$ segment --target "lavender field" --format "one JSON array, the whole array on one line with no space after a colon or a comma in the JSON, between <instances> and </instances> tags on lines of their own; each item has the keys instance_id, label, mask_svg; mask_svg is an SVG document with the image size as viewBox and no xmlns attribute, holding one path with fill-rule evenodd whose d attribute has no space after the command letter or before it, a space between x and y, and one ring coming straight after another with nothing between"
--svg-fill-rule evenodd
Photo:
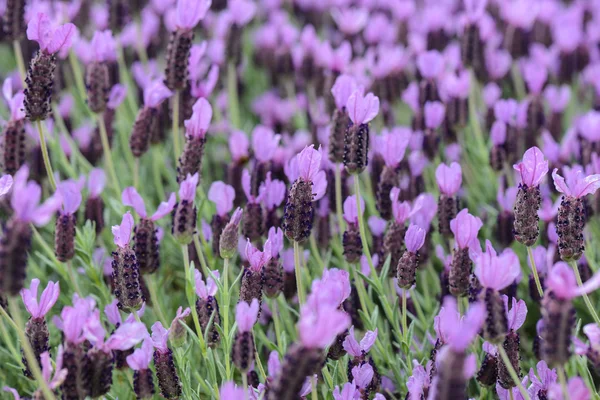
<instances>
[{"instance_id":1,"label":"lavender field","mask_svg":"<svg viewBox=\"0 0 600 400\"><path fill-rule=\"evenodd\" d=\"M0 0L0 293L0 399L63 400L105 399L264 400L600 400L600 35L600 0L58 0Z\"/></svg>"}]
</instances>

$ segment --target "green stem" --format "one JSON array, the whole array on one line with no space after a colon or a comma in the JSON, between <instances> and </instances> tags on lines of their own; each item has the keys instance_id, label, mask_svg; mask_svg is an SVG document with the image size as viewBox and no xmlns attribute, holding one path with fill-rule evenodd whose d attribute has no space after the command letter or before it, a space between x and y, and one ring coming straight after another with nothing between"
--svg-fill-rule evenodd
<instances>
[{"instance_id":1,"label":"green stem","mask_svg":"<svg viewBox=\"0 0 600 400\"><path fill-rule=\"evenodd\" d=\"M242 379L244 395L244 399L247 400L248 400L249 396L248 395L248 389L247 374L246 372L242 372L241 375L242 375Z\"/></svg>"},{"instance_id":2,"label":"green stem","mask_svg":"<svg viewBox=\"0 0 600 400\"><path fill-rule=\"evenodd\" d=\"M589 298L587 294L583 292L582 296L586 305L596 324L600 326L600 319ZM583 284L577 265L575 261L570 261L569 263L573 269L579 287L581 287Z\"/></svg>"},{"instance_id":3,"label":"green stem","mask_svg":"<svg viewBox=\"0 0 600 400\"><path fill-rule=\"evenodd\" d=\"M13 344L10 336L6 327L4 323L0 317L0 332L5 343L12 355L14 359L19 365L22 369L24 366L22 363L22 357ZM0 312L11 325L17 329L9 315L6 312L3 307L0 306Z\"/></svg>"},{"instance_id":4,"label":"green stem","mask_svg":"<svg viewBox=\"0 0 600 400\"><path fill-rule=\"evenodd\" d=\"M407 290L402 290L402 332L405 343L406 342L408 333L407 318Z\"/></svg>"},{"instance_id":5,"label":"green stem","mask_svg":"<svg viewBox=\"0 0 600 400\"><path fill-rule=\"evenodd\" d=\"M176 90L173 96L172 121L172 130L175 158L174 158L176 165L181 154L181 149L179 133L179 111L180 91Z\"/></svg>"},{"instance_id":6,"label":"green stem","mask_svg":"<svg viewBox=\"0 0 600 400\"><path fill-rule=\"evenodd\" d=\"M40 367L29 341L25 335L22 328L23 324L19 308L14 298L9 299L9 300L9 306L12 317L15 319L15 323L17 328L16 331L24 351L28 366L39 386L46 400L55 400L55 397L48 384L43 377Z\"/></svg>"},{"instance_id":7,"label":"green stem","mask_svg":"<svg viewBox=\"0 0 600 400\"><path fill-rule=\"evenodd\" d=\"M53 171L50 160L46 141L44 127L43 129L43 124L41 120L37 120L36 123L39 135L40 145L42 153L43 160L48 178L50 183L53 190L56 190L56 183L54 177Z\"/></svg>"},{"instance_id":8,"label":"green stem","mask_svg":"<svg viewBox=\"0 0 600 400\"><path fill-rule=\"evenodd\" d=\"M321 273L324 268L324 262L320 254L320 252L316 242L315 236L311 235L309 239L310 246L313 253L321 271Z\"/></svg>"},{"instance_id":9,"label":"green stem","mask_svg":"<svg viewBox=\"0 0 600 400\"><path fill-rule=\"evenodd\" d=\"M225 335L229 335L229 305L230 301L229 294L229 284L228 280L229 268L229 259L225 257L224 261L223 274L223 284L222 303L224 308L223 311L223 317L224 331Z\"/></svg>"},{"instance_id":10,"label":"green stem","mask_svg":"<svg viewBox=\"0 0 600 400\"><path fill-rule=\"evenodd\" d=\"M563 395L565 400L570 400L570 397L567 385L566 375L565 374L564 367L563 365L559 365L557 369L558 373L559 381L562 389Z\"/></svg>"},{"instance_id":11,"label":"green stem","mask_svg":"<svg viewBox=\"0 0 600 400\"><path fill-rule=\"evenodd\" d=\"M342 210L342 189L341 170L343 166L339 164L335 166L335 190L336 208L336 212L338 223L339 228L340 240L342 240L344 230L345 230L343 215Z\"/></svg>"},{"instance_id":12,"label":"green stem","mask_svg":"<svg viewBox=\"0 0 600 400\"><path fill-rule=\"evenodd\" d=\"M189 305L192 312L193 319L196 330L197 335L200 343L200 347L203 357L206 358L206 349L204 339L204 333L200 325L195 303L191 297L189 300ZM188 247L187 245L181 245L181 247L184 263L184 267L186 279L186 284L193 285L192 283L194 278L193 271L191 271L191 267L189 258ZM193 279L190 283L189 279ZM195 294L193 297L195 300ZM195 290L192 291L195 293Z\"/></svg>"},{"instance_id":13,"label":"green stem","mask_svg":"<svg viewBox=\"0 0 600 400\"><path fill-rule=\"evenodd\" d=\"M274 300L270 302L270 304L274 325L278 350L280 352L284 351L283 350L281 336L281 323L279 319L278 306L276 300Z\"/></svg>"},{"instance_id":14,"label":"green stem","mask_svg":"<svg viewBox=\"0 0 600 400\"><path fill-rule=\"evenodd\" d=\"M354 179L354 183L357 206L358 222L361 240L363 247L363 251L367 259L371 272L372 279L376 283L378 291L383 294L383 292L380 281L379 281L377 272L374 266L368 244L363 218L360 199L361 199L360 190L360 183L359 176L355 174Z\"/></svg>"},{"instance_id":15,"label":"green stem","mask_svg":"<svg viewBox=\"0 0 600 400\"><path fill-rule=\"evenodd\" d=\"M202 251L202 247L199 239L197 234L193 236L193 239L196 252L201 264L202 270L203 275L206 277L210 276L208 267Z\"/></svg>"},{"instance_id":16,"label":"green stem","mask_svg":"<svg viewBox=\"0 0 600 400\"><path fill-rule=\"evenodd\" d=\"M530 246L527 246L527 250L534 278L535 283L540 296L541 297L543 297L544 293L543 289L541 285L535 261L532 250Z\"/></svg>"},{"instance_id":17,"label":"green stem","mask_svg":"<svg viewBox=\"0 0 600 400\"><path fill-rule=\"evenodd\" d=\"M295 274L297 287L298 299L300 307L304 304L305 300L304 288L303 287L300 258L300 251L298 242L294 240L294 256Z\"/></svg>"},{"instance_id":18,"label":"green stem","mask_svg":"<svg viewBox=\"0 0 600 400\"><path fill-rule=\"evenodd\" d=\"M158 318L165 327L169 324L163 312L159 302L156 290L156 286L155 277L157 276L152 276L149 281L148 288L149 289L151 298L154 299L153 308Z\"/></svg>"},{"instance_id":19,"label":"green stem","mask_svg":"<svg viewBox=\"0 0 600 400\"><path fill-rule=\"evenodd\" d=\"M513 381L518 388L521 394L525 400L531 400L526 389L523 386L507 354L502 345L498 345L497 348L500 355Z\"/></svg>"},{"instance_id":20,"label":"green stem","mask_svg":"<svg viewBox=\"0 0 600 400\"><path fill-rule=\"evenodd\" d=\"M17 64L18 70L22 81L25 86L26 75L26 72L24 60L20 42L19 40L13 40L13 47Z\"/></svg>"},{"instance_id":21,"label":"green stem","mask_svg":"<svg viewBox=\"0 0 600 400\"><path fill-rule=\"evenodd\" d=\"M118 179L113 162L112 154L111 149L109 142L105 124L103 116L99 114L96 115L97 118L100 134L103 151L106 164L111 181L111 184L114 189L116 193L118 198L121 196L121 191Z\"/></svg>"},{"instance_id":22,"label":"green stem","mask_svg":"<svg viewBox=\"0 0 600 400\"><path fill-rule=\"evenodd\" d=\"M140 169L139 162L139 158L136 157L135 159L134 168L134 177L133 175L134 181L134 186L137 190L139 187L139 167Z\"/></svg>"},{"instance_id":23,"label":"green stem","mask_svg":"<svg viewBox=\"0 0 600 400\"><path fill-rule=\"evenodd\" d=\"M80 288L77 278L72 265L72 260L67 261L67 270L71 280L73 282L75 289L76 293L81 297L83 297L83 293Z\"/></svg>"},{"instance_id":24,"label":"green stem","mask_svg":"<svg viewBox=\"0 0 600 400\"><path fill-rule=\"evenodd\" d=\"M69 61L73 74L75 78L75 82L79 96L81 101L84 102L86 98L86 92L85 85L79 62L73 50L69 51Z\"/></svg>"},{"instance_id":25,"label":"green stem","mask_svg":"<svg viewBox=\"0 0 600 400\"><path fill-rule=\"evenodd\" d=\"M317 382L317 378L313 377L311 379L311 383L312 387L311 396L312 400L318 400L318 396L317 389L318 389Z\"/></svg>"},{"instance_id":26,"label":"green stem","mask_svg":"<svg viewBox=\"0 0 600 400\"><path fill-rule=\"evenodd\" d=\"M228 92L229 112L229 118L233 128L238 130L240 127L239 102L237 86L237 81L236 68L234 62L229 62L227 68L227 88Z\"/></svg>"}]
</instances>

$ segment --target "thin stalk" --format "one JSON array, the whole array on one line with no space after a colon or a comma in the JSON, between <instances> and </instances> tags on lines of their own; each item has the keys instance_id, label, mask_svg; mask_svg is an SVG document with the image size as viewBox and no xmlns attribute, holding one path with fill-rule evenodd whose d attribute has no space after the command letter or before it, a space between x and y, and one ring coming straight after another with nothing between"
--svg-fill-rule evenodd
<instances>
[{"instance_id":1,"label":"thin stalk","mask_svg":"<svg viewBox=\"0 0 600 400\"><path fill-rule=\"evenodd\" d=\"M543 289L541 285L535 261L532 250L530 246L527 246L527 250L534 278L535 283L540 296L542 298L544 294Z\"/></svg>"},{"instance_id":2,"label":"thin stalk","mask_svg":"<svg viewBox=\"0 0 600 400\"><path fill-rule=\"evenodd\" d=\"M86 97L86 92L84 80L80 65L75 54L73 50L71 50L68 57L72 72L75 78L75 82L81 101L85 101Z\"/></svg>"},{"instance_id":3,"label":"thin stalk","mask_svg":"<svg viewBox=\"0 0 600 400\"><path fill-rule=\"evenodd\" d=\"M406 341L408 333L407 320L407 290L403 290L402 293L402 334L405 341Z\"/></svg>"},{"instance_id":4,"label":"thin stalk","mask_svg":"<svg viewBox=\"0 0 600 400\"><path fill-rule=\"evenodd\" d=\"M204 358L206 358L206 349L204 341L204 333L199 323L199 319L196 308L196 304L191 297L189 300L189 305L192 312L193 319L196 330L197 335L200 343L200 348ZM181 245L181 247L184 263L184 267L186 279L186 284L193 284L186 278L191 276L193 280L193 275L190 270L191 268L189 257L188 246L186 245ZM192 291L195 293L195 290ZM195 298L195 295L192 297Z\"/></svg>"},{"instance_id":5,"label":"thin stalk","mask_svg":"<svg viewBox=\"0 0 600 400\"><path fill-rule=\"evenodd\" d=\"M202 270L203 275L207 277L210 276L208 267L202 251L202 247L199 239L197 234L193 236L193 238L195 249L201 264Z\"/></svg>"},{"instance_id":6,"label":"thin stalk","mask_svg":"<svg viewBox=\"0 0 600 400\"><path fill-rule=\"evenodd\" d=\"M512 387L509 391L509 394L510 400L514 400L514 397Z\"/></svg>"},{"instance_id":7,"label":"thin stalk","mask_svg":"<svg viewBox=\"0 0 600 400\"><path fill-rule=\"evenodd\" d=\"M342 190L341 173L342 165L335 165L335 190L336 208L336 212L338 223L340 238L342 241L343 233L345 228L342 210Z\"/></svg>"},{"instance_id":8,"label":"thin stalk","mask_svg":"<svg viewBox=\"0 0 600 400\"><path fill-rule=\"evenodd\" d=\"M50 183L53 190L56 190L56 184L49 156L43 125L41 120L37 120L36 124L39 136L40 144L43 160L48 178Z\"/></svg>"},{"instance_id":9,"label":"thin stalk","mask_svg":"<svg viewBox=\"0 0 600 400\"><path fill-rule=\"evenodd\" d=\"M155 276L150 277L148 287L150 294L151 298L154 299L153 308L159 320L162 322L163 326L167 326L168 324L167 320L163 312L158 300L156 288Z\"/></svg>"},{"instance_id":10,"label":"thin stalk","mask_svg":"<svg viewBox=\"0 0 600 400\"><path fill-rule=\"evenodd\" d=\"M520 380L518 375L513 367L511 362L502 345L497 346L498 351L505 365L508 370L511 377L518 388L521 394L525 400L530 400L527 390L523 386Z\"/></svg>"},{"instance_id":11,"label":"thin stalk","mask_svg":"<svg viewBox=\"0 0 600 400\"><path fill-rule=\"evenodd\" d=\"M134 177L133 175L134 181L134 186L136 189L139 188L139 167L140 169L139 162L139 158L136 157L135 159L134 168Z\"/></svg>"},{"instance_id":12,"label":"thin stalk","mask_svg":"<svg viewBox=\"0 0 600 400\"><path fill-rule=\"evenodd\" d=\"M15 298L9 298L9 308L12 316L15 320L16 327L17 327L16 331L24 351L28 366L39 386L46 400L55 400L55 397L47 382L43 377L40 367L34 353L29 341L25 335L22 327L23 325L23 321L21 317L20 310L16 302Z\"/></svg>"},{"instance_id":13,"label":"thin stalk","mask_svg":"<svg viewBox=\"0 0 600 400\"><path fill-rule=\"evenodd\" d=\"M247 400L248 400L249 396L248 395L248 386L247 377L247 373L243 372L241 373L242 377L243 387L244 395L244 399Z\"/></svg>"},{"instance_id":14,"label":"thin stalk","mask_svg":"<svg viewBox=\"0 0 600 400\"><path fill-rule=\"evenodd\" d=\"M223 283L222 300L221 300L223 307L223 317L224 331L225 335L229 335L229 300L230 302L229 293L229 284L228 280L229 268L229 259L225 257L224 261L223 274Z\"/></svg>"},{"instance_id":15,"label":"thin stalk","mask_svg":"<svg viewBox=\"0 0 600 400\"><path fill-rule=\"evenodd\" d=\"M12 354L14 359L19 365L22 369L24 367L22 363L22 358L20 354L12 343L11 338L6 327L0 317L0 332L4 341ZM0 306L0 314L5 317L5 318L14 329L18 329L10 316L6 312L2 306Z\"/></svg>"},{"instance_id":16,"label":"thin stalk","mask_svg":"<svg viewBox=\"0 0 600 400\"><path fill-rule=\"evenodd\" d=\"M22 81L25 87L26 73L25 64L21 47L20 42L19 40L13 40L13 47L17 64L18 70Z\"/></svg>"},{"instance_id":17,"label":"thin stalk","mask_svg":"<svg viewBox=\"0 0 600 400\"><path fill-rule=\"evenodd\" d=\"M364 224L360 201L361 197L360 192L360 183L359 176L355 174L354 179L354 183L357 206L358 222L361 240L363 247L363 251L367 259L369 266L371 270L371 274L374 281L378 286L378 288L381 293L383 292L379 281L377 272L374 266L369 248Z\"/></svg>"},{"instance_id":18,"label":"thin stalk","mask_svg":"<svg viewBox=\"0 0 600 400\"><path fill-rule=\"evenodd\" d=\"M100 133L101 141L105 160L109 175L111 180L111 184L119 198L121 194L121 191L118 179L113 162L111 149L109 144L107 132L103 116L98 113L97 118Z\"/></svg>"},{"instance_id":19,"label":"thin stalk","mask_svg":"<svg viewBox=\"0 0 600 400\"><path fill-rule=\"evenodd\" d=\"M317 382L317 378L313 377L311 379L312 390L311 391L311 396L312 400L318 400L318 396L317 389L318 389Z\"/></svg>"},{"instance_id":20,"label":"thin stalk","mask_svg":"<svg viewBox=\"0 0 600 400\"><path fill-rule=\"evenodd\" d=\"M238 97L237 82L236 68L234 62L229 62L227 68L227 85L229 108L229 115L231 123L233 128L239 129L240 127L239 99Z\"/></svg>"},{"instance_id":21,"label":"thin stalk","mask_svg":"<svg viewBox=\"0 0 600 400\"><path fill-rule=\"evenodd\" d=\"M176 90L173 96L172 121L172 129L174 149L174 153L175 157L174 159L176 164L181 152L181 147L179 133L179 109L180 91Z\"/></svg>"},{"instance_id":22,"label":"thin stalk","mask_svg":"<svg viewBox=\"0 0 600 400\"><path fill-rule=\"evenodd\" d=\"M583 292L582 296L586 305L596 324L600 325L600 319L589 298L587 294ZM579 287L581 287L583 284L577 265L575 261L570 261L569 263L573 269Z\"/></svg>"},{"instance_id":23,"label":"thin stalk","mask_svg":"<svg viewBox=\"0 0 600 400\"><path fill-rule=\"evenodd\" d=\"M559 381L562 389L563 395L565 400L570 400L570 396L568 390L566 377L563 365L559 365L557 369L558 373Z\"/></svg>"},{"instance_id":24,"label":"thin stalk","mask_svg":"<svg viewBox=\"0 0 600 400\"><path fill-rule=\"evenodd\" d=\"M281 333L281 323L279 319L278 306L276 301L274 298L274 300L270 302L270 307L272 311L272 316L273 318L276 337L276 341L278 349L281 353L283 350L282 346Z\"/></svg>"},{"instance_id":25,"label":"thin stalk","mask_svg":"<svg viewBox=\"0 0 600 400\"><path fill-rule=\"evenodd\" d=\"M310 246L313 253L321 271L324 269L324 263L322 258L318 247L314 235L311 235L309 239Z\"/></svg>"},{"instance_id":26,"label":"thin stalk","mask_svg":"<svg viewBox=\"0 0 600 400\"><path fill-rule=\"evenodd\" d=\"M81 295L83 294L80 288L76 275L75 275L71 260L70 259L67 263L67 270L71 280L73 282L75 289L76 292L80 297L84 297Z\"/></svg>"},{"instance_id":27,"label":"thin stalk","mask_svg":"<svg viewBox=\"0 0 600 400\"><path fill-rule=\"evenodd\" d=\"M305 300L305 296L301 274L300 251L298 242L294 240L294 257L295 273L297 288L298 297L300 308L304 304Z\"/></svg>"}]
</instances>

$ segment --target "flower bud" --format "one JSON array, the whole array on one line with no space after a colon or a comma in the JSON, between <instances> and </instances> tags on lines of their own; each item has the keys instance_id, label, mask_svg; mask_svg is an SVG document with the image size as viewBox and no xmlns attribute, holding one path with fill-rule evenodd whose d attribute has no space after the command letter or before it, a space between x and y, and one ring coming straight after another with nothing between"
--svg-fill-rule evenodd
<instances>
[{"instance_id":1,"label":"flower bud","mask_svg":"<svg viewBox=\"0 0 600 400\"><path fill-rule=\"evenodd\" d=\"M71 260L74 257L75 253L76 216L72 214L62 214L57 217L55 227L55 255L59 261L64 262Z\"/></svg>"},{"instance_id":2,"label":"flower bud","mask_svg":"<svg viewBox=\"0 0 600 400\"><path fill-rule=\"evenodd\" d=\"M0 238L0 293L11 296L16 296L23 287L23 283L26 273L28 254L31 248L31 240L32 232L29 224L13 217L6 225L3 230L3 234Z\"/></svg>"},{"instance_id":3,"label":"flower bud","mask_svg":"<svg viewBox=\"0 0 600 400\"><path fill-rule=\"evenodd\" d=\"M101 113L106 110L110 89L110 80L108 67L106 63L98 62L93 62L87 67L86 76L87 104L91 111L95 113Z\"/></svg>"},{"instance_id":4,"label":"flower bud","mask_svg":"<svg viewBox=\"0 0 600 400\"><path fill-rule=\"evenodd\" d=\"M49 333L47 324L44 318L30 318L25 327L25 334L29 342L39 366L41 367L40 358L41 360L41 354L50 350L49 345ZM30 370L27 360L24 356L22 361L25 368L23 372L25 376L31 379L34 379L33 375Z\"/></svg>"},{"instance_id":5,"label":"flower bud","mask_svg":"<svg viewBox=\"0 0 600 400\"><path fill-rule=\"evenodd\" d=\"M24 124L24 120L17 120L13 121L9 121L5 126L4 131L0 137L0 170L7 174L14 175L24 163L26 154L25 153L26 148Z\"/></svg>"},{"instance_id":6,"label":"flower bud","mask_svg":"<svg viewBox=\"0 0 600 400\"><path fill-rule=\"evenodd\" d=\"M175 365L173 358L173 354L171 349L167 349L164 353L156 349L153 356L155 365L156 373L161 391L161 395L167 399L175 399L180 397L182 391L181 384Z\"/></svg>"},{"instance_id":7,"label":"flower bud","mask_svg":"<svg viewBox=\"0 0 600 400\"><path fill-rule=\"evenodd\" d=\"M291 240L298 242L302 242L309 237L312 228L313 212L314 214L313 203L312 182L308 182L299 177L294 183L290 189L284 211L284 226L285 235Z\"/></svg>"},{"instance_id":8,"label":"flower bud","mask_svg":"<svg viewBox=\"0 0 600 400\"><path fill-rule=\"evenodd\" d=\"M365 169L368 163L369 136L370 130L368 124L353 124L348 127L345 133L344 140L344 151L343 162L346 169L350 174L359 174Z\"/></svg>"},{"instance_id":9,"label":"flower bud","mask_svg":"<svg viewBox=\"0 0 600 400\"><path fill-rule=\"evenodd\" d=\"M50 104L53 91L54 79L54 72L56 68L56 58L54 54L49 54L44 51L39 50L31 61L28 71L26 81L26 87L24 90L25 99L24 100L24 106L27 117L30 121L34 121L45 120L51 110Z\"/></svg>"},{"instance_id":10,"label":"flower bud","mask_svg":"<svg viewBox=\"0 0 600 400\"><path fill-rule=\"evenodd\" d=\"M232 362L242 373L246 373L254 362L254 356L255 350L254 343L254 339L251 331L247 332L237 332L232 346L231 355Z\"/></svg>"},{"instance_id":11,"label":"flower bud","mask_svg":"<svg viewBox=\"0 0 600 400\"><path fill-rule=\"evenodd\" d=\"M159 250L159 246L157 234L157 230L153 221L148 218L142 218L135 228L134 233L134 244L133 249L135 253L139 268L140 273L144 274L155 272L158 268L160 263Z\"/></svg>"},{"instance_id":12,"label":"flower bud","mask_svg":"<svg viewBox=\"0 0 600 400\"><path fill-rule=\"evenodd\" d=\"M125 311L134 311L139 309L145 300L140 288L139 277L139 267L134 250L128 247L119 247L112 253L113 259L112 264L113 270L112 275L113 293L119 302L116 306Z\"/></svg>"},{"instance_id":13,"label":"flower bud","mask_svg":"<svg viewBox=\"0 0 600 400\"><path fill-rule=\"evenodd\" d=\"M529 247L536 243L539 233L539 228L538 224L539 218L537 213L541 203L541 198L539 186L535 186L529 187L524 184L520 184L515 203L514 210L514 236L517 241Z\"/></svg>"},{"instance_id":14,"label":"flower bud","mask_svg":"<svg viewBox=\"0 0 600 400\"><path fill-rule=\"evenodd\" d=\"M165 82L166 86L171 90L181 90L186 86L188 75L188 59L194 35L193 31L188 31L176 30L172 32L167 49L166 59Z\"/></svg>"}]
</instances>

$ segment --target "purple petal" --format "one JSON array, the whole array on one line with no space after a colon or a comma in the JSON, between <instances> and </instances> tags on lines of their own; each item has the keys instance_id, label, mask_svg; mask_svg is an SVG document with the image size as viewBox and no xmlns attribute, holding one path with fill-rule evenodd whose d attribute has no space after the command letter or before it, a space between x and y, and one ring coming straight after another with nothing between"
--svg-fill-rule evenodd
<instances>
[{"instance_id":1,"label":"purple petal","mask_svg":"<svg viewBox=\"0 0 600 400\"><path fill-rule=\"evenodd\" d=\"M125 206L129 206L133 207L136 212L143 218L147 218L147 215L143 198L139 194L135 188L136 187L128 187L123 190L122 195L122 202Z\"/></svg>"}]
</instances>

